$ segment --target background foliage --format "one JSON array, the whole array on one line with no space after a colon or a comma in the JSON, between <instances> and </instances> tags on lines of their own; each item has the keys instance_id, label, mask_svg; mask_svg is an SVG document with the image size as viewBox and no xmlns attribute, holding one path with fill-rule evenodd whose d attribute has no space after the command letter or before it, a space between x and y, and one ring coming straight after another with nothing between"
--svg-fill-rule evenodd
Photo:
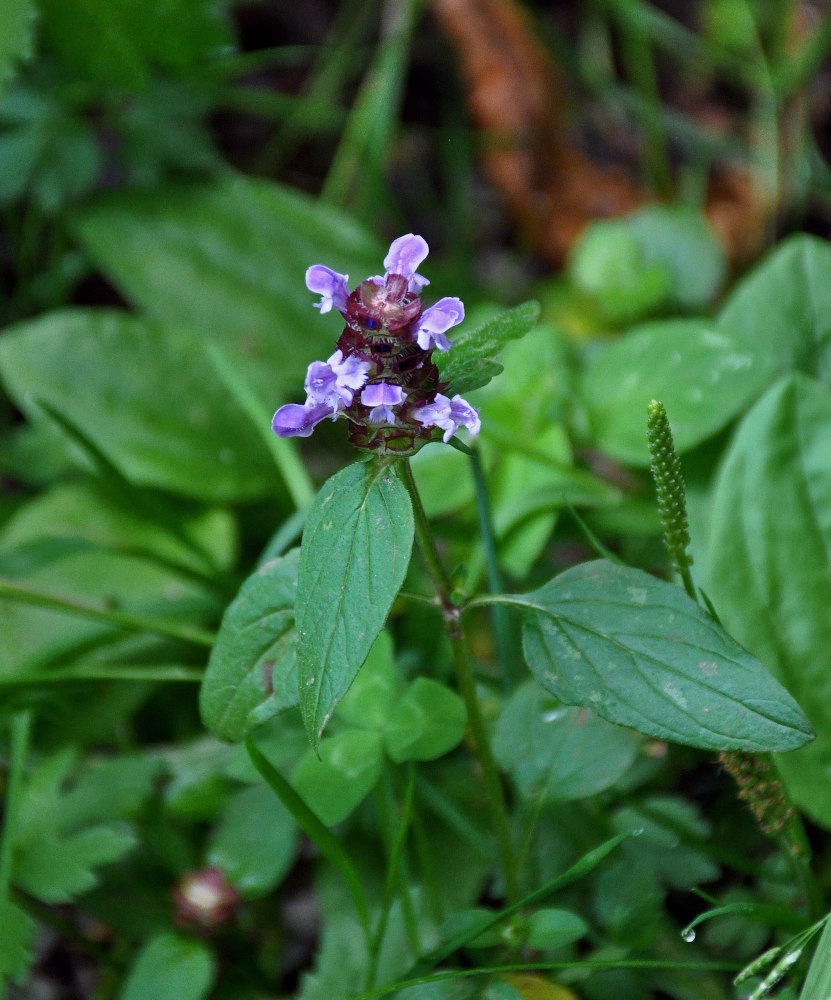
<instances>
[{"instance_id":1,"label":"background foliage","mask_svg":"<svg viewBox=\"0 0 831 1000\"><path fill-rule=\"evenodd\" d=\"M206 0L0 0L0 789L0 981L9 998L344 998L398 994L408 1000L569 1000L825 996L831 976L828 863L831 822L827 608L831 599L831 273L827 87L831 16L823 5L786 0L515 2L508 0L324 0L310 5ZM430 294L461 296L469 312L441 373L482 412L475 457L430 444L411 466L464 619L478 699L508 817L509 866L492 817L477 737L421 560L412 558L413 507L397 471L353 462L338 424L299 444L270 434L270 412L299 398L307 363L331 352L339 321L315 314L302 274L318 261L358 279L378 272L390 238L412 230L430 242ZM686 481L697 606L673 580L648 467L647 403L664 401ZM759 811L777 774L802 820L756 821L736 789ZM765 753L737 786L712 754L727 749ZM295 636L334 605L332 648ZM320 511L328 495L344 510L337 536L323 540ZM357 537L373 570L341 558ZM732 977L769 948L779 949L736 986ZM311 587L308 566L328 567Z\"/></svg>"}]
</instances>

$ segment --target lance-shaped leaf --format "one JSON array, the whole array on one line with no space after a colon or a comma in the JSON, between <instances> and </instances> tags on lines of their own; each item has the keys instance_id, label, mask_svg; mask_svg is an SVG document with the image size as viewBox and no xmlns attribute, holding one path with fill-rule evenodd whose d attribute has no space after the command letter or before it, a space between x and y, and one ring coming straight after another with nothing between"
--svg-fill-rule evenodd
<instances>
[{"instance_id":1,"label":"lance-shaped leaf","mask_svg":"<svg viewBox=\"0 0 831 1000\"><path fill-rule=\"evenodd\" d=\"M536 591L514 600L525 608L524 649L529 666L544 688L568 704L583 704L602 717L654 737L714 750L783 751L801 746L812 738L811 726L797 704L757 659L741 647L681 589L640 571L599 559L570 569Z\"/></svg>"},{"instance_id":2,"label":"lance-shaped leaf","mask_svg":"<svg viewBox=\"0 0 831 1000\"><path fill-rule=\"evenodd\" d=\"M200 709L205 726L223 739L239 740L252 725L264 721L283 709L298 703L295 651L294 606L298 566L299 548L285 555L265 562L246 581L224 615L200 691Z\"/></svg>"},{"instance_id":3,"label":"lance-shaped leaf","mask_svg":"<svg viewBox=\"0 0 831 1000\"><path fill-rule=\"evenodd\" d=\"M502 313L488 322L469 331L463 328L453 335L453 346L447 354L436 354L435 359L439 366L442 379L450 383L451 393L463 393L487 384L504 369L497 359L500 352L508 342L521 338L531 330L538 320L540 309L538 302L530 301Z\"/></svg>"},{"instance_id":4,"label":"lance-shaped leaf","mask_svg":"<svg viewBox=\"0 0 831 1000\"><path fill-rule=\"evenodd\" d=\"M301 712L306 728L315 749L331 713L350 686L381 629L409 565L414 529L410 498L393 465L377 460L349 465L325 483L311 509L302 541L296 602L297 646Z\"/></svg>"}]
</instances>

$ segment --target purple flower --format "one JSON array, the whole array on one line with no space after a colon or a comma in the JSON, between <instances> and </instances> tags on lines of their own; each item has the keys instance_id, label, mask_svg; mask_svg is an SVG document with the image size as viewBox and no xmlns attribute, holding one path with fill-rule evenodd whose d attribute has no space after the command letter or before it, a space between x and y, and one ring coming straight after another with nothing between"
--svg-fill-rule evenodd
<instances>
[{"instance_id":1,"label":"purple flower","mask_svg":"<svg viewBox=\"0 0 831 1000\"><path fill-rule=\"evenodd\" d=\"M429 427L436 426L444 431L443 440L446 444L461 425L466 427L473 436L478 435L481 424L478 412L472 407L458 394L451 399L440 393L436 393L434 402L412 409L412 418Z\"/></svg>"},{"instance_id":2,"label":"purple flower","mask_svg":"<svg viewBox=\"0 0 831 1000\"><path fill-rule=\"evenodd\" d=\"M323 265L311 265L307 270L305 278L307 288L314 293L321 295L321 301L315 305L323 315L331 310L333 306L341 312L345 310L349 291L347 283L349 276L338 273Z\"/></svg>"},{"instance_id":3,"label":"purple flower","mask_svg":"<svg viewBox=\"0 0 831 1000\"><path fill-rule=\"evenodd\" d=\"M333 414L351 404L354 394L366 381L371 364L351 357L345 358L339 349L325 362L315 361L308 366L305 387L307 394L307 405L311 402L318 404L324 403L331 408Z\"/></svg>"},{"instance_id":4,"label":"purple flower","mask_svg":"<svg viewBox=\"0 0 831 1000\"><path fill-rule=\"evenodd\" d=\"M307 405L293 404L285 404L278 409L272 419L272 430L278 437L283 438L295 436L306 437L310 436L315 426L330 413L330 408L325 404L311 404L307 401Z\"/></svg>"},{"instance_id":5,"label":"purple flower","mask_svg":"<svg viewBox=\"0 0 831 1000\"><path fill-rule=\"evenodd\" d=\"M372 408L368 418L369 422L373 424L395 424L395 415L389 407L400 405L407 396L399 386L384 382L368 384L361 393L361 404Z\"/></svg>"},{"instance_id":6,"label":"purple flower","mask_svg":"<svg viewBox=\"0 0 831 1000\"><path fill-rule=\"evenodd\" d=\"M434 347L447 351L452 345L445 335L446 331L463 321L465 315L463 303L456 297L445 297L424 311L416 323L414 329L419 347L425 350L430 350Z\"/></svg>"},{"instance_id":7,"label":"purple flower","mask_svg":"<svg viewBox=\"0 0 831 1000\"><path fill-rule=\"evenodd\" d=\"M416 273L416 269L428 255L429 249L425 240L420 236L412 234L407 234L394 240L390 246L388 253L384 260L386 275L402 275L408 282L409 290L416 294L420 294L421 289L430 283L427 279Z\"/></svg>"}]
</instances>

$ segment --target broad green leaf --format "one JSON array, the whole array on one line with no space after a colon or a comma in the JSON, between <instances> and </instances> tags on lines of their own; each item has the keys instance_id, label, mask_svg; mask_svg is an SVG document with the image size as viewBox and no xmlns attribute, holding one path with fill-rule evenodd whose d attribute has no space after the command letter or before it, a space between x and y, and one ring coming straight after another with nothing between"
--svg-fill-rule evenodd
<instances>
[{"instance_id":1,"label":"broad green leaf","mask_svg":"<svg viewBox=\"0 0 831 1000\"><path fill-rule=\"evenodd\" d=\"M40 566L15 579L13 583L72 602L82 602L106 611L108 602L120 611L187 627L198 621L213 618L219 611L217 598L191 580L145 559L119 552L86 548L66 552L61 558ZM83 657L91 663L101 657L136 654L157 641L153 638L127 633L117 625L73 613L70 608L59 610L22 603L9 598L0 601L0 614L3 624L0 634L0 676L7 678L42 669L56 662L61 666Z\"/></svg>"},{"instance_id":2,"label":"broad green leaf","mask_svg":"<svg viewBox=\"0 0 831 1000\"><path fill-rule=\"evenodd\" d=\"M831 623L827 611L831 598L831 397L827 388L802 375L795 375L778 381L744 418L724 460L715 487L710 525L709 563L706 589L727 628L769 667L803 707L817 734L816 742L794 754L776 759L796 803L824 825L831 828L831 798L823 791L831 786L831 676L825 665L831 642Z\"/></svg>"},{"instance_id":3,"label":"broad green leaf","mask_svg":"<svg viewBox=\"0 0 831 1000\"><path fill-rule=\"evenodd\" d=\"M131 481L208 501L236 501L260 497L272 490L278 480L266 448L224 386L219 383L196 335L183 329L166 328L116 311L69 309L55 312L7 330L0 345L0 374L12 398L35 420L42 417L36 402L42 400L70 418Z\"/></svg>"},{"instance_id":4,"label":"broad green leaf","mask_svg":"<svg viewBox=\"0 0 831 1000\"><path fill-rule=\"evenodd\" d=\"M600 560L573 567L536 591L510 600L526 609L523 642L527 662L542 686L568 705L583 705L609 721L634 728L648 735L708 749L770 751L795 749L812 739L811 727L797 704L765 668L680 589L638 570Z\"/></svg>"},{"instance_id":5,"label":"broad green leaf","mask_svg":"<svg viewBox=\"0 0 831 1000\"><path fill-rule=\"evenodd\" d=\"M213 955L207 944L191 938L163 931L148 941L138 954L127 976L120 1000L204 1000L210 991L215 975L215 964Z\"/></svg>"},{"instance_id":6,"label":"broad green leaf","mask_svg":"<svg viewBox=\"0 0 831 1000\"><path fill-rule=\"evenodd\" d=\"M831 245L813 236L799 235L786 240L746 277L735 289L719 314L718 323L739 351L774 356L778 370L784 373L795 369L828 383L831 379Z\"/></svg>"},{"instance_id":7,"label":"broad green leaf","mask_svg":"<svg viewBox=\"0 0 831 1000\"><path fill-rule=\"evenodd\" d=\"M633 329L596 358L584 375L583 390L597 445L613 457L632 464L649 465L650 458L646 440L646 409L652 398L662 401L667 409L677 450L682 453L717 433L760 394L775 374L775 362L764 350L738 345L727 332L702 319L677 319L650 323Z\"/></svg>"},{"instance_id":8,"label":"broad green leaf","mask_svg":"<svg viewBox=\"0 0 831 1000\"><path fill-rule=\"evenodd\" d=\"M384 743L387 754L396 764L409 760L433 760L447 753L460 743L464 735L467 716L464 704L460 697L444 685L430 678L419 677L412 682L392 712L384 732Z\"/></svg>"},{"instance_id":9,"label":"broad green leaf","mask_svg":"<svg viewBox=\"0 0 831 1000\"><path fill-rule=\"evenodd\" d=\"M221 869L231 883L247 896L260 896L272 890L289 869L297 848L299 830L290 814L270 788L263 783L240 790L231 798L210 838L207 854L208 863Z\"/></svg>"},{"instance_id":10,"label":"broad green leaf","mask_svg":"<svg viewBox=\"0 0 831 1000\"><path fill-rule=\"evenodd\" d=\"M238 740L252 726L299 702L295 653L294 609L297 581L299 549L295 549L286 555L272 559L262 565L246 580L235 599L226 610L209 661L200 693L200 709L203 721L210 730L223 739Z\"/></svg>"},{"instance_id":11,"label":"broad green leaf","mask_svg":"<svg viewBox=\"0 0 831 1000\"><path fill-rule=\"evenodd\" d=\"M414 527L410 498L393 465L375 459L350 465L329 479L322 487L309 514L301 548L296 603L297 650L301 713L312 744L316 747L330 715L355 678L382 626L406 573L411 555Z\"/></svg>"},{"instance_id":12,"label":"broad green leaf","mask_svg":"<svg viewBox=\"0 0 831 1000\"><path fill-rule=\"evenodd\" d=\"M321 741L318 756L312 749L300 760L293 774L292 783L296 791L324 824L329 826L337 824L350 815L375 785L380 775L383 756L381 735L375 732L349 729Z\"/></svg>"},{"instance_id":13,"label":"broad green leaf","mask_svg":"<svg viewBox=\"0 0 831 1000\"><path fill-rule=\"evenodd\" d=\"M539 316L539 303L530 301L502 313L494 319L468 331L463 327L452 337L453 347L445 354L437 354L435 359L439 367L442 379L450 383L450 393L463 393L485 385L503 370L497 359L503 347L511 341L522 337L532 329Z\"/></svg>"},{"instance_id":14,"label":"broad green leaf","mask_svg":"<svg viewBox=\"0 0 831 1000\"><path fill-rule=\"evenodd\" d=\"M89 254L132 304L169 326L191 326L203 338L214 341L239 364L243 376L261 398L276 405L289 397L302 397L303 378L309 362L330 356L340 331L337 317L321 317L313 307L315 297L305 288L304 275L308 266L319 262L351 277L351 284L378 273L384 253L371 237L347 216L290 188L234 175L208 184L119 193L106 197L82 212L77 221L77 231Z\"/></svg>"},{"instance_id":15,"label":"broad green leaf","mask_svg":"<svg viewBox=\"0 0 831 1000\"><path fill-rule=\"evenodd\" d=\"M55 558L74 549L100 547L140 554L158 562L204 571L205 563L196 556L194 550L169 532L139 515L136 509L126 509L117 503L100 482L91 480L59 483L33 497L6 522L0 535L0 564L3 575L16 575L11 565L16 564L19 572L37 568L39 557L48 562L50 554L45 543L49 541ZM236 525L229 513L221 509L206 510L172 502L167 505L169 519L176 519L180 531L209 556L217 567L229 570L236 555Z\"/></svg>"},{"instance_id":16,"label":"broad green leaf","mask_svg":"<svg viewBox=\"0 0 831 1000\"><path fill-rule=\"evenodd\" d=\"M15 70L18 63L29 58L31 54L36 10L33 0L0 0L0 24L3 28L0 32L0 92Z\"/></svg>"},{"instance_id":17,"label":"broad green leaf","mask_svg":"<svg viewBox=\"0 0 831 1000\"><path fill-rule=\"evenodd\" d=\"M568 801L591 796L613 785L628 769L636 758L640 741L636 735L621 727L612 725L585 709L564 707L535 681L530 680L515 691L502 710L496 724L493 745L494 754L502 769L509 773L523 796L551 801Z\"/></svg>"}]
</instances>

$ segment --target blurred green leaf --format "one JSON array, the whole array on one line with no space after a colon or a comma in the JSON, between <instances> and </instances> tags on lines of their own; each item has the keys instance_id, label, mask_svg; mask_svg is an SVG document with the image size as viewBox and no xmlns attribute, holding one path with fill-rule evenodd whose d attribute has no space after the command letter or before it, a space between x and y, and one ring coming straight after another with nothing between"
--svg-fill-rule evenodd
<instances>
[{"instance_id":1,"label":"blurred green leaf","mask_svg":"<svg viewBox=\"0 0 831 1000\"><path fill-rule=\"evenodd\" d=\"M23 981L28 971L31 953L35 940L37 928L35 921L24 911L6 899L0 907L0 986L5 978L19 982Z\"/></svg>"},{"instance_id":2,"label":"blurred green leaf","mask_svg":"<svg viewBox=\"0 0 831 1000\"><path fill-rule=\"evenodd\" d=\"M2 28L0 35L0 92L16 70L17 64L31 57L35 21L37 9L33 0L0 0L0 24Z\"/></svg>"},{"instance_id":3,"label":"blurred green leaf","mask_svg":"<svg viewBox=\"0 0 831 1000\"><path fill-rule=\"evenodd\" d=\"M433 760L447 753L460 743L464 735L467 716L464 704L459 696L444 685L430 678L418 677L411 683L393 710L384 731L384 743L387 754L396 763L412 760Z\"/></svg>"},{"instance_id":4,"label":"blurred green leaf","mask_svg":"<svg viewBox=\"0 0 831 1000\"><path fill-rule=\"evenodd\" d=\"M528 934L525 942L528 947L539 950L548 950L564 946L580 939L589 932L589 927L581 917L569 910L549 908L534 911L528 918Z\"/></svg>"},{"instance_id":5,"label":"blurred green leaf","mask_svg":"<svg viewBox=\"0 0 831 1000\"><path fill-rule=\"evenodd\" d=\"M246 896L259 896L271 891L288 871L297 849L299 833L296 823L278 798L265 783L238 790L227 804L217 825L212 832L207 851L207 862L222 870L230 882Z\"/></svg>"},{"instance_id":6,"label":"blurred green leaf","mask_svg":"<svg viewBox=\"0 0 831 1000\"><path fill-rule=\"evenodd\" d=\"M105 3L92 3L81 0L39 0L43 34L50 47L76 72L101 86L138 90L146 86L152 73L161 69L184 75L231 45L232 38L228 27L221 18L222 4L207 0L159 0L150 5L134 0L109 0Z\"/></svg>"},{"instance_id":7,"label":"blurred green leaf","mask_svg":"<svg viewBox=\"0 0 831 1000\"><path fill-rule=\"evenodd\" d=\"M299 702L295 649L294 607L296 594L299 548L284 556L275 558L260 566L244 583L237 596L225 612L208 665L200 693L200 709L204 725L223 739L239 740L250 727Z\"/></svg>"},{"instance_id":8,"label":"blurred green leaf","mask_svg":"<svg viewBox=\"0 0 831 1000\"><path fill-rule=\"evenodd\" d=\"M648 263L641 243L635 234L629 230L624 220L596 220L588 225L572 248L568 263L568 273L575 286L582 292L591 297L603 320L619 325L634 322L655 312L669 297L672 281L670 269L660 260Z\"/></svg>"},{"instance_id":9,"label":"blurred green leaf","mask_svg":"<svg viewBox=\"0 0 831 1000\"><path fill-rule=\"evenodd\" d=\"M825 667L826 653L831 643L831 624L826 610L831 600L831 402L827 388L804 376L794 375L778 381L742 420L719 473L712 504L706 589L723 620L737 638L765 662L803 707L817 734L814 744L776 760L795 802L826 827L831 827L831 802L819 792L831 779L831 676Z\"/></svg>"},{"instance_id":10,"label":"blurred green leaf","mask_svg":"<svg viewBox=\"0 0 831 1000\"><path fill-rule=\"evenodd\" d=\"M150 939L139 952L129 971L119 1000L204 1000L209 994L215 975L215 963L213 955L207 944L197 940L168 932L163 932Z\"/></svg>"},{"instance_id":11,"label":"blurred green leaf","mask_svg":"<svg viewBox=\"0 0 831 1000\"><path fill-rule=\"evenodd\" d=\"M305 371L312 359L329 357L340 331L337 319L320 317L313 307L314 297L304 286L305 270L317 262L358 279L378 273L384 253L377 243L348 216L291 189L260 180L231 175L211 184L163 187L150 192L125 192L104 197L77 216L77 232L90 255L130 302L170 327L190 326L202 337L216 342L241 365L242 374L261 399L278 403L301 396Z\"/></svg>"},{"instance_id":12,"label":"blurred green leaf","mask_svg":"<svg viewBox=\"0 0 831 1000\"><path fill-rule=\"evenodd\" d=\"M679 319L654 322L631 330L592 361L583 379L583 389L597 445L617 459L639 465L649 464L650 456L646 441L646 409L652 398L665 403L678 453L683 453L718 432L759 395L775 374L775 359L759 347L738 346L727 330L702 319Z\"/></svg>"},{"instance_id":13,"label":"blurred green leaf","mask_svg":"<svg viewBox=\"0 0 831 1000\"><path fill-rule=\"evenodd\" d=\"M794 369L831 383L831 247L827 242L809 235L796 235L785 241L776 248L737 285L718 316L718 324L740 353L748 352L755 356L770 355L775 359L778 370L784 373Z\"/></svg>"},{"instance_id":14,"label":"blurred green leaf","mask_svg":"<svg viewBox=\"0 0 831 1000\"><path fill-rule=\"evenodd\" d=\"M118 860L137 843L136 833L119 818L137 809L153 788L148 779L157 768L153 762L139 760L121 767L98 769L96 783L87 774L85 783L71 783L75 755L70 751L63 751L44 759L29 777L24 787L17 819L14 881L24 889L44 902L65 903L93 887L98 880L94 869ZM131 784L118 789L106 786L125 782L128 777Z\"/></svg>"},{"instance_id":15,"label":"blurred green leaf","mask_svg":"<svg viewBox=\"0 0 831 1000\"><path fill-rule=\"evenodd\" d=\"M414 530L413 514L409 496L394 467L376 458L352 464L329 479L322 487L309 514L301 548L296 604L297 649L301 712L310 739L315 748L331 714L355 678L382 626L409 566Z\"/></svg>"},{"instance_id":16,"label":"blurred green leaf","mask_svg":"<svg viewBox=\"0 0 831 1000\"><path fill-rule=\"evenodd\" d=\"M522 646L529 666L543 687L568 704L584 705L607 720L659 738L710 749L787 750L801 746L814 737L807 719L785 689L680 588L635 569L600 560L572 567L535 592L510 599L526 609Z\"/></svg>"},{"instance_id":17,"label":"blurred green leaf","mask_svg":"<svg viewBox=\"0 0 831 1000\"><path fill-rule=\"evenodd\" d=\"M167 328L115 311L68 309L7 329L0 345L0 373L10 394L33 419L40 417L36 400L41 399L69 418L133 481L208 501L243 500L263 496L273 489L277 478L266 449L211 368L196 336L187 330Z\"/></svg>"},{"instance_id":18,"label":"blurred green leaf","mask_svg":"<svg viewBox=\"0 0 831 1000\"><path fill-rule=\"evenodd\" d=\"M640 738L623 728L609 724L585 709L564 707L533 679L516 689L501 711L495 727L493 749L498 763L511 777L522 795L547 801L568 801L596 794L614 784L629 768L637 757Z\"/></svg>"},{"instance_id":19,"label":"blurred green leaf","mask_svg":"<svg viewBox=\"0 0 831 1000\"><path fill-rule=\"evenodd\" d=\"M383 757L381 735L375 732L349 729L325 739L320 743L319 758L313 750L309 750L296 767L292 777L292 786L324 824L331 826L340 822L352 813L375 785L380 775Z\"/></svg>"},{"instance_id":20,"label":"blurred green leaf","mask_svg":"<svg viewBox=\"0 0 831 1000\"><path fill-rule=\"evenodd\" d=\"M389 722L390 716L399 700L403 686L403 680L395 666L392 636L385 630L379 634L355 680L336 708L335 713L338 720L361 729L383 730Z\"/></svg>"}]
</instances>

